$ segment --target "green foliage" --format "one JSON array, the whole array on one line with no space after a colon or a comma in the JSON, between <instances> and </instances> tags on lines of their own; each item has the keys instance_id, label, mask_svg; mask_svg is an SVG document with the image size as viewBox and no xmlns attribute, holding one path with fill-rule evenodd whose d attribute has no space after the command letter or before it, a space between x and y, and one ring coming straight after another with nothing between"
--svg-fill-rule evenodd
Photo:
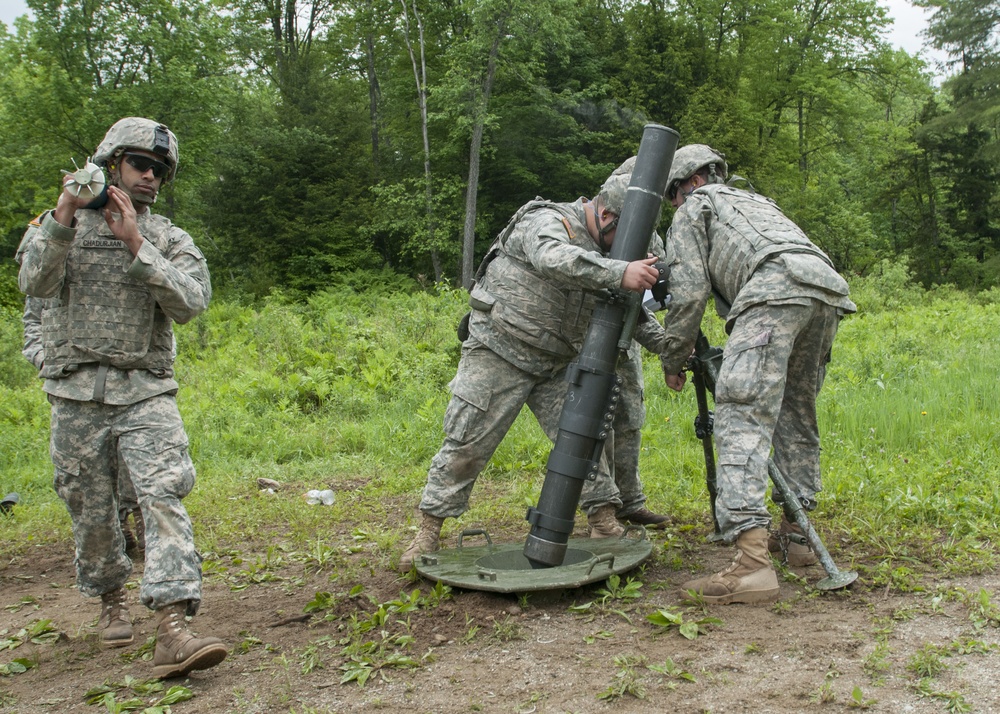
<instances>
[{"instance_id":1,"label":"green foliage","mask_svg":"<svg viewBox=\"0 0 1000 714\"><path fill-rule=\"evenodd\" d=\"M683 613L672 607L658 609L657 611L646 616L647 620L655 627L660 628L658 632L665 632L676 629L678 633L687 639L693 640L699 636L708 634L710 625L721 625L723 621L717 618L705 616L695 619L686 619Z\"/></svg>"},{"instance_id":2,"label":"green foliage","mask_svg":"<svg viewBox=\"0 0 1000 714\"><path fill-rule=\"evenodd\" d=\"M442 601L450 597L450 588L438 582L426 595L418 589L400 595L398 599L382 603L368 596L375 608L370 612L356 612L341 621L341 630L346 635L338 640L327 635L315 640L298 652L302 674L309 674L326 666L324 659L326 651L339 647L341 677L340 684L355 682L361 688L374 676L388 682L388 670L418 667L432 655L427 654L422 658L417 658L408 653L415 640L410 633L409 616L419 610L437 607ZM346 594L335 596L328 592L320 592L305 608L306 612L318 612L333 608L338 599L358 598L362 593L362 585L356 585Z\"/></svg>"},{"instance_id":3,"label":"green foliage","mask_svg":"<svg viewBox=\"0 0 1000 714\"><path fill-rule=\"evenodd\" d=\"M600 598L602 603L612 600L618 600L622 601L638 599L642 597L641 589L644 584L631 577L626 578L623 583L619 575L611 575L606 582L606 587L598 590L597 593Z\"/></svg>"},{"instance_id":4,"label":"green foliage","mask_svg":"<svg viewBox=\"0 0 1000 714\"><path fill-rule=\"evenodd\" d=\"M460 244L454 239L462 230L464 201L464 185L454 177L433 187L433 222L430 229L427 225L427 210L421 178L405 178L395 183L383 182L372 188L375 198L372 220L360 229L363 235L369 238L386 260L400 259L417 268L424 264L431 251L437 251L439 258L451 265L461 258Z\"/></svg>"},{"instance_id":5,"label":"green foliage","mask_svg":"<svg viewBox=\"0 0 1000 714\"><path fill-rule=\"evenodd\" d=\"M617 669L612 682L608 687L597 695L598 699L608 702L615 702L627 696L641 699L645 699L646 689L636 668L646 665L646 658L642 656L619 655L614 657L614 663Z\"/></svg>"},{"instance_id":6,"label":"green foliage","mask_svg":"<svg viewBox=\"0 0 1000 714\"><path fill-rule=\"evenodd\" d=\"M974 631L979 632L985 629L1000 627L1000 607L993 601L991 593L984 588L980 588L975 592L970 592L963 588L955 588L942 595L936 596L959 600L970 610L968 617L973 626Z\"/></svg>"},{"instance_id":7,"label":"green foliage","mask_svg":"<svg viewBox=\"0 0 1000 714\"><path fill-rule=\"evenodd\" d=\"M276 288L306 295L344 282L345 276L385 268L404 277L456 283L520 204L538 194L560 201L593 194L610 168L635 151L644 122L669 123L689 142L707 142L726 152L733 168L782 205L848 274L867 274L884 260L907 261L922 285L952 284L974 292L1000 285L1000 145L998 134L996 8L990 0L921 1L933 9L929 37L953 59L953 73L937 88L919 59L886 46L887 11L874 0L851 0L807 6L788 0L742 3L693 0L685 4L554 0L478 0L460 3L348 3L187 0L90 2L36 3L33 16L0 36L0 248L11 256L28 220L54 204L61 169L90 154L111 122L124 115L143 114L168 123L181 140L181 173L155 206L192 234L208 256L217 287L258 300ZM6 281L0 273L0 306L17 302Z\"/></svg>"},{"instance_id":8,"label":"green foliage","mask_svg":"<svg viewBox=\"0 0 1000 714\"><path fill-rule=\"evenodd\" d=\"M37 666L37 662L33 659L22 657L12 659L9 663L0 665L0 676L8 676L21 674Z\"/></svg>"},{"instance_id":9,"label":"green foliage","mask_svg":"<svg viewBox=\"0 0 1000 714\"><path fill-rule=\"evenodd\" d=\"M906 666L907 670L911 672L921 679L940 676L947 668L947 664L942 660L942 649L935 645L927 644L917 651L910 657Z\"/></svg>"},{"instance_id":10,"label":"green foliage","mask_svg":"<svg viewBox=\"0 0 1000 714\"><path fill-rule=\"evenodd\" d=\"M185 502L196 523L207 576L237 589L281 575L273 564L296 562L304 570L335 575L353 561L389 562L408 533L407 521L442 437L441 423L460 350L453 328L467 308L465 292L440 286L433 292L328 290L297 303L278 293L256 306L220 299L201 317L177 329L179 399L198 472L198 485ZM824 491L816 517L835 544L844 538L857 551L864 581L904 592L923 587L929 567L951 574L987 572L998 564L996 513L1000 511L996 450L988 449L1000 427L1000 404L991 398L1000 366L1000 304L973 300L953 290L924 291L905 281L905 270L887 264L885 272L853 281L861 312L842 321L819 405L823 452ZM51 462L48 455L48 405L33 370L19 353L20 315L0 314L0 424L0 465L4 489L18 491L22 503L0 522L0 534L16 553L34 543L70 539L66 510L51 488ZM648 418L643 430L642 472L671 474L671 478L646 478L647 495L682 523L699 524L704 515L704 461L689 424L696 407L691 389L677 395L664 387L655 358L646 360ZM537 500L550 443L527 412L518 419L478 482L467 522L512 523L522 516L524 503ZM641 579L623 577L603 584L576 610L589 617L635 606ZM225 551L268 522L282 522L286 546L265 557L237 561ZM304 506L302 493L328 487L338 495L333 506ZM257 477L279 480L283 487L270 495L255 487ZM329 533L329 522L354 523L340 536ZM725 339L716 321L705 322L715 343ZM330 585L333 599L347 597L344 586ZM679 552L684 540L676 537L665 552Z\"/></svg>"},{"instance_id":11,"label":"green foliage","mask_svg":"<svg viewBox=\"0 0 1000 714\"><path fill-rule=\"evenodd\" d=\"M692 674L673 662L671 658L667 658L663 664L648 665L649 670L662 674L669 678L694 683L698 681Z\"/></svg>"},{"instance_id":12,"label":"green foliage","mask_svg":"<svg viewBox=\"0 0 1000 714\"><path fill-rule=\"evenodd\" d=\"M21 316L24 304L23 295L18 305L10 308L0 308L0 368L0 389L20 390L33 385L37 382L37 370L25 358L21 353L21 348L23 344L23 327Z\"/></svg>"},{"instance_id":13,"label":"green foliage","mask_svg":"<svg viewBox=\"0 0 1000 714\"><path fill-rule=\"evenodd\" d=\"M17 264L11 261L0 263L0 311L20 311L24 305L24 297L17 287Z\"/></svg>"},{"instance_id":14,"label":"green foliage","mask_svg":"<svg viewBox=\"0 0 1000 714\"><path fill-rule=\"evenodd\" d=\"M873 706L878 702L874 699L867 699L859 686L855 686L852 690L850 699L848 703L848 707L866 710Z\"/></svg>"},{"instance_id":15,"label":"green foliage","mask_svg":"<svg viewBox=\"0 0 1000 714\"><path fill-rule=\"evenodd\" d=\"M508 615L502 619L494 620L489 639L497 643L502 644L526 639L523 626Z\"/></svg>"},{"instance_id":16,"label":"green foliage","mask_svg":"<svg viewBox=\"0 0 1000 714\"><path fill-rule=\"evenodd\" d=\"M346 131L336 138L311 127L284 126L278 118L251 112L242 120L253 125L242 126L229 145L223 145L215 182L207 187L202 219L214 242L205 246L211 264L228 270L214 269L218 282L262 297L276 287L310 292L340 282L338 277L380 263L369 245L358 239L359 224L370 214L369 200L361 192L367 182L359 179L356 161L343 162L343 156L360 152ZM248 200L258 206L251 224L245 219ZM352 124L336 116L330 120L344 127Z\"/></svg>"},{"instance_id":17,"label":"green foliage","mask_svg":"<svg viewBox=\"0 0 1000 714\"><path fill-rule=\"evenodd\" d=\"M7 629L0 631L0 651L15 649L28 642L36 644L51 644L59 638L60 633L49 619L32 620L28 627L19 629L16 633L9 634Z\"/></svg>"},{"instance_id":18,"label":"green foliage","mask_svg":"<svg viewBox=\"0 0 1000 714\"><path fill-rule=\"evenodd\" d=\"M920 697L938 699L943 701L945 711L951 714L959 714L972 711L971 706L966 702L963 694L956 691L944 691L935 689L932 679L928 677L918 681L914 687L915 690Z\"/></svg>"},{"instance_id":19,"label":"green foliage","mask_svg":"<svg viewBox=\"0 0 1000 714\"><path fill-rule=\"evenodd\" d=\"M883 683L886 675L891 667L888 660L889 654L889 648L887 643L884 639L880 639L877 643L873 651L865 656L862 666L864 673L877 685Z\"/></svg>"},{"instance_id":20,"label":"green foliage","mask_svg":"<svg viewBox=\"0 0 1000 714\"><path fill-rule=\"evenodd\" d=\"M83 696L88 705L104 705L105 709L113 714L129 711L140 711L144 714L170 714L172 705L193 699L195 695L191 689L180 685L172 686L164 692L164 684L158 680L138 680L128 675L121 682L114 682L107 680L101 685L91 688ZM163 693L148 707L141 697Z\"/></svg>"},{"instance_id":21,"label":"green foliage","mask_svg":"<svg viewBox=\"0 0 1000 714\"><path fill-rule=\"evenodd\" d=\"M642 598L641 590L643 583L629 576L623 583L619 575L612 575L607 580L604 587L597 590L598 599L582 603L576 603L568 608L572 613L584 615L589 619L600 613L615 613L631 623L631 619L626 611L617 605Z\"/></svg>"},{"instance_id":22,"label":"green foliage","mask_svg":"<svg viewBox=\"0 0 1000 714\"><path fill-rule=\"evenodd\" d=\"M865 313L872 313L897 310L904 307L913 306L919 303L924 293L913 281L913 277L904 260L900 261L883 260L866 275L853 281L851 285L851 298L859 306L859 310Z\"/></svg>"}]
</instances>

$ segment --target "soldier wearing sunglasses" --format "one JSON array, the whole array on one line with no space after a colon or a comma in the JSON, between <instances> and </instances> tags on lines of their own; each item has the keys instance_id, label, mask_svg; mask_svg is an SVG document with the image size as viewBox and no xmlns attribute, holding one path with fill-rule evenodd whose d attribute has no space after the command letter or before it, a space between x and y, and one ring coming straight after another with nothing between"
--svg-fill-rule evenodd
<instances>
[{"instance_id":1,"label":"soldier wearing sunglasses","mask_svg":"<svg viewBox=\"0 0 1000 714\"><path fill-rule=\"evenodd\" d=\"M197 613L201 599L201 559L194 546L192 524L181 501L194 486L195 472L175 398L173 322L186 323L207 308L212 289L205 259L188 234L149 210L164 183L173 180L178 164L177 138L165 125L143 118L127 117L112 125L92 158L107 173L106 195L73 191L74 174L66 175L56 208L33 220L18 249L19 288L30 297L43 299L40 318L43 357L39 373L51 405L51 454L55 468L55 487L71 515L76 549L77 584L83 595L103 600L98 626L102 646L126 647L135 641L125 585L132 571L118 517L120 496L117 475L121 469L130 474L146 528L145 564L138 599L156 613L156 639L152 675L161 679L215 666L226 657L226 647L218 638L197 636L188 630L186 618Z\"/></svg>"}]
</instances>

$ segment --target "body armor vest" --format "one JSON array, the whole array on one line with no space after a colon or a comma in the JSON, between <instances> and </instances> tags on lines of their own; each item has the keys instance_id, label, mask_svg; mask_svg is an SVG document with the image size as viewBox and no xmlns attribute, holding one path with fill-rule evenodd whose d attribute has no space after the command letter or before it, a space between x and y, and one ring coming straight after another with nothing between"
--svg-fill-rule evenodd
<instances>
[{"instance_id":1,"label":"body armor vest","mask_svg":"<svg viewBox=\"0 0 1000 714\"><path fill-rule=\"evenodd\" d=\"M165 374L171 372L173 338L170 319L159 309L147 285L128 276L126 272L134 257L127 247L112 234L101 212L96 210L79 210L76 215L78 223L77 234L67 257L65 280L59 296L41 315L45 359L41 377L58 378L65 375L67 366L89 363L103 363L121 369L146 369ZM147 213L138 217L139 229L145 239L163 252L167 243L166 233L171 223L165 218Z\"/></svg>"},{"instance_id":2,"label":"body armor vest","mask_svg":"<svg viewBox=\"0 0 1000 714\"><path fill-rule=\"evenodd\" d=\"M784 215L775 203L766 197L721 184L712 184L697 188L692 194L706 198L714 210L714 216L706 211L704 215L709 243L709 269L715 291L730 305L758 267L765 261L779 253L792 252L805 253L819 257L832 268L832 264L827 255L812 243L799 227Z\"/></svg>"},{"instance_id":3,"label":"body armor vest","mask_svg":"<svg viewBox=\"0 0 1000 714\"><path fill-rule=\"evenodd\" d=\"M592 293L560 284L538 273L533 266L511 254L505 246L516 230L529 230L532 222L523 220L526 215L537 210L548 209L559 214L572 244L593 249L593 245L585 226L570 205L537 200L524 205L500 235L487 257L490 261L486 270L471 291L470 303L475 309L489 313L491 323L495 329L528 345L555 356L570 358L576 355L582 345L591 315L596 305L596 296ZM482 338L487 347L497 348L486 335Z\"/></svg>"}]
</instances>

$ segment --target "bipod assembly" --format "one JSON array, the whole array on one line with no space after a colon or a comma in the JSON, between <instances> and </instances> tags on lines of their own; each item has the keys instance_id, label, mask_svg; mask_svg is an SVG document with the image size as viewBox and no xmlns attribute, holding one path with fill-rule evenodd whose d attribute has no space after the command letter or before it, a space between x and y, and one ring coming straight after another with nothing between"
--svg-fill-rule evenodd
<instances>
[{"instance_id":1,"label":"bipod assembly","mask_svg":"<svg viewBox=\"0 0 1000 714\"><path fill-rule=\"evenodd\" d=\"M694 422L696 437L702 442L706 467L706 481L715 531L708 537L709 541L716 542L722 539L721 529L716 513L717 486L716 469L713 441L714 425L714 413L709 409L707 396L709 391L714 395L715 377L718 373L723 352L721 348L711 346L703 333L699 333L695 353L687 364L691 372L698 406L698 413Z\"/></svg>"},{"instance_id":2,"label":"bipod assembly","mask_svg":"<svg viewBox=\"0 0 1000 714\"><path fill-rule=\"evenodd\" d=\"M696 392L699 413L695 420L696 437L703 443L706 465L706 482L709 493L715 532L708 537L711 542L721 540L722 536L716 511L717 485L716 467L712 437L714 429L714 413L708 409L707 394L714 395L723 353L721 348L711 346L704 333L699 333L694 354L688 362ZM813 586L820 590L835 590L847 587L859 577L856 571L840 571L837 567L818 534L811 524L798 498L793 495L783 475L770 457L768 463L768 474L786 515L801 528L809 544L815 552L827 575Z\"/></svg>"},{"instance_id":3,"label":"bipod assembly","mask_svg":"<svg viewBox=\"0 0 1000 714\"><path fill-rule=\"evenodd\" d=\"M827 577L816 583L814 587L820 590L835 590L847 587L858 578L858 573L854 571L840 571L837 567L818 534L813 527L807 517L804 509L798 499L791 492L784 477L772 460L768 458L768 472L772 482L782 501L782 506L786 513L802 530L807 540L817 555L826 573Z\"/></svg>"}]
</instances>

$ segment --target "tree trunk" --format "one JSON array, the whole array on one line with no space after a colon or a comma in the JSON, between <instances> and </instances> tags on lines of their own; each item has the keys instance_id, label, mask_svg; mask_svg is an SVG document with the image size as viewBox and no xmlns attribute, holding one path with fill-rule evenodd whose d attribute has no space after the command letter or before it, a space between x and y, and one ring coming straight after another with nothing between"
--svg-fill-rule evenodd
<instances>
[{"instance_id":1,"label":"tree trunk","mask_svg":"<svg viewBox=\"0 0 1000 714\"><path fill-rule=\"evenodd\" d=\"M443 271L439 255L435 245L436 222L433 204L433 191L429 144L427 109L427 85L424 30L421 17L416 6L416 1L412 0L412 10L417 23L420 54L420 62L419 69L409 36L409 20L405 0L401 0L404 22L404 37L413 68L418 97L418 103L420 111L424 158L425 208L427 220L428 242L431 260L436 282L441 282Z\"/></svg>"},{"instance_id":2,"label":"tree trunk","mask_svg":"<svg viewBox=\"0 0 1000 714\"><path fill-rule=\"evenodd\" d=\"M368 33L366 37L367 72L369 91L369 108L371 131L372 162L376 178L380 175L379 166L380 162L379 129L379 108L380 88L375 70L374 47L374 40L372 34Z\"/></svg>"},{"instance_id":3,"label":"tree trunk","mask_svg":"<svg viewBox=\"0 0 1000 714\"><path fill-rule=\"evenodd\" d=\"M475 230L477 203L478 180L480 167L480 153L485 122L477 118L471 141L469 171L466 199L466 209L463 236L461 283L466 289L470 289L473 281L475 242Z\"/></svg>"},{"instance_id":4,"label":"tree trunk","mask_svg":"<svg viewBox=\"0 0 1000 714\"><path fill-rule=\"evenodd\" d=\"M486 76L483 86L482 98L476 113L470 149L470 157L466 201L466 214L464 223L461 278L462 285L467 289L471 288L474 274L475 232L480 155L492 88L495 76L497 60L501 41L506 32L508 14L504 14L497 23L497 31L489 56Z\"/></svg>"}]
</instances>

